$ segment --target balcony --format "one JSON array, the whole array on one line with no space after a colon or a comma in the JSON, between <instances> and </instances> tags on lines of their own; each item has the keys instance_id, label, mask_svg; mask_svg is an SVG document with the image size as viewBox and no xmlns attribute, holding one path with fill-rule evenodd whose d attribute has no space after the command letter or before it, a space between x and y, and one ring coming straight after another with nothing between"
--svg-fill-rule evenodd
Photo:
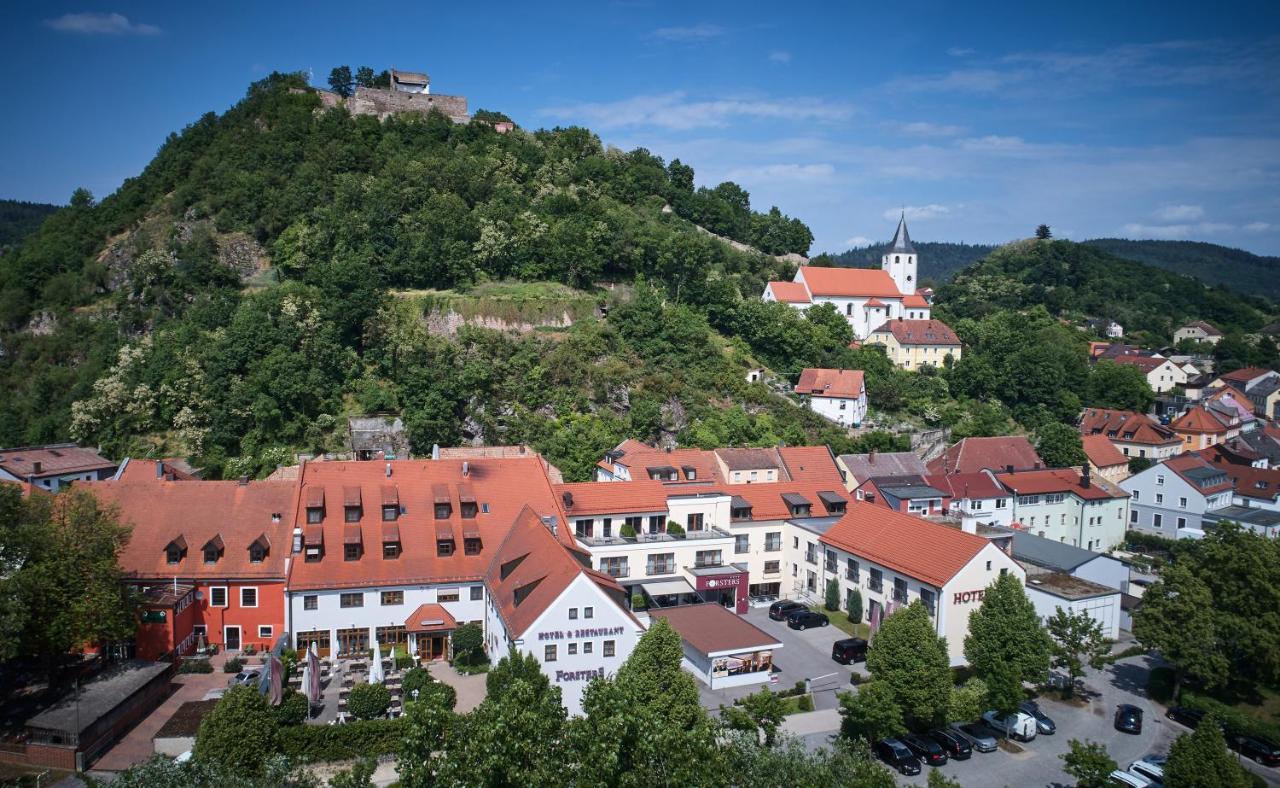
<instances>
[{"instance_id":1,"label":"balcony","mask_svg":"<svg viewBox=\"0 0 1280 788\"><path fill-rule=\"evenodd\" d=\"M869 590L877 592L883 592L883 581L879 579L872 578L869 583Z\"/></svg>"},{"instance_id":2,"label":"balcony","mask_svg":"<svg viewBox=\"0 0 1280 788\"><path fill-rule=\"evenodd\" d=\"M695 560L694 568L711 568L724 566L724 562L720 557L715 559L701 559Z\"/></svg>"},{"instance_id":3,"label":"balcony","mask_svg":"<svg viewBox=\"0 0 1280 788\"><path fill-rule=\"evenodd\" d=\"M626 578L630 576L630 571L629 566L625 565L605 565L600 567L599 571L613 578Z\"/></svg>"},{"instance_id":4,"label":"balcony","mask_svg":"<svg viewBox=\"0 0 1280 788\"><path fill-rule=\"evenodd\" d=\"M838 567L836 561L828 561L824 567L825 571L829 573L834 574L838 573Z\"/></svg>"},{"instance_id":5,"label":"balcony","mask_svg":"<svg viewBox=\"0 0 1280 788\"><path fill-rule=\"evenodd\" d=\"M647 576L661 576L674 574L676 570L676 564L673 562L658 564L647 564L646 571Z\"/></svg>"},{"instance_id":6,"label":"balcony","mask_svg":"<svg viewBox=\"0 0 1280 788\"><path fill-rule=\"evenodd\" d=\"M717 539L734 539L733 535L726 531L713 526L699 530L676 535L664 533L648 533L638 534L634 537L613 536L609 537L591 537L575 536L578 542L587 547L620 546L624 545L645 544L680 541L703 541Z\"/></svg>"}]
</instances>

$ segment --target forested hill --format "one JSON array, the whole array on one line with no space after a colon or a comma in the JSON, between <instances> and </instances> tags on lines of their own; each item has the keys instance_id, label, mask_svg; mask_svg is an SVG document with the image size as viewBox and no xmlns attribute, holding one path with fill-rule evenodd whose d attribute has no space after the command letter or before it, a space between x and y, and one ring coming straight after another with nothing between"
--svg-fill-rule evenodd
<instances>
[{"instance_id":1,"label":"forested hill","mask_svg":"<svg viewBox=\"0 0 1280 788\"><path fill-rule=\"evenodd\" d=\"M1238 292L1262 295L1274 300L1280 300L1280 257L1255 255L1246 251L1209 243L1190 241L1135 240L1103 238L1083 242L1115 256L1144 263L1196 278L1208 283L1228 287Z\"/></svg>"},{"instance_id":2,"label":"forested hill","mask_svg":"<svg viewBox=\"0 0 1280 788\"><path fill-rule=\"evenodd\" d=\"M353 117L342 108L324 109L299 75L275 75L251 87L244 100L222 115L208 114L166 141L146 169L100 203L82 189L15 252L0 258L0 446L71 439L100 446L114 456L188 455L215 474L265 471L295 452L341 450L346 416L389 409L403 414L416 451L435 444L529 442L581 479L605 450L626 436L702 445L849 442L820 418L744 381L746 370L763 362L789 374L804 364L851 363L845 321L817 311L811 319L757 300L766 280L792 276L792 266L764 254L741 252L696 230L696 224L772 255L808 252L809 228L777 211L754 212L747 193L735 184L694 189L692 167L639 151L605 149L596 135L582 128L500 134L484 119L458 125L441 116ZM520 282L550 281L570 286L576 323L562 330L512 334L469 328L443 334L430 323L427 303L456 302L477 285L502 282L508 303L523 303L549 288L521 288ZM609 307L607 320L581 313L582 298Z\"/></svg>"},{"instance_id":3,"label":"forested hill","mask_svg":"<svg viewBox=\"0 0 1280 788\"><path fill-rule=\"evenodd\" d=\"M997 311L1022 309L1041 304L1053 315L1074 320L1089 316L1119 321L1128 333L1145 332L1153 342L1170 342L1174 330L1188 320L1205 319L1228 331L1253 332L1275 317L1276 304L1263 298L1233 292L1145 264L1112 256L1091 245L1059 240L1024 240L1000 247L979 262L959 272L938 291L937 301L943 311L953 318L979 318Z\"/></svg>"},{"instance_id":4,"label":"forested hill","mask_svg":"<svg viewBox=\"0 0 1280 788\"><path fill-rule=\"evenodd\" d=\"M0 198L0 255L34 232L49 215L58 210L59 206Z\"/></svg>"},{"instance_id":5,"label":"forested hill","mask_svg":"<svg viewBox=\"0 0 1280 788\"><path fill-rule=\"evenodd\" d=\"M996 249L996 245L912 241L919 255L919 276L922 282L940 283L949 279L958 271L986 256ZM851 249L839 254L826 254L815 256L813 264L863 268L880 267L882 257L892 242Z\"/></svg>"}]
</instances>

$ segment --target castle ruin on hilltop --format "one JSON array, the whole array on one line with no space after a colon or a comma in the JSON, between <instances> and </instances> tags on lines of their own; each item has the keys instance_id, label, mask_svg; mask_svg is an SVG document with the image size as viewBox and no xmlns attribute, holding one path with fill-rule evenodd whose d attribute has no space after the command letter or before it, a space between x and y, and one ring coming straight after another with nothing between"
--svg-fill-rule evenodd
<instances>
[{"instance_id":1,"label":"castle ruin on hilltop","mask_svg":"<svg viewBox=\"0 0 1280 788\"><path fill-rule=\"evenodd\" d=\"M335 92L314 88L326 108L344 104L353 115L370 115L382 120L394 113L414 112L426 115L434 109L440 111L456 123L465 123L470 120L466 97L430 93L430 78L426 73L390 70L390 88L378 88L357 86L352 97L345 99Z\"/></svg>"}]
</instances>

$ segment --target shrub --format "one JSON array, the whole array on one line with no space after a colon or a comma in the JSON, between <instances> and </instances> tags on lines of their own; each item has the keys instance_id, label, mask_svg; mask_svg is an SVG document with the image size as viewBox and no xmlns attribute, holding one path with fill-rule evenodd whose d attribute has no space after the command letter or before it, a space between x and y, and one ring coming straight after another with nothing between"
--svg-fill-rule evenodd
<instances>
[{"instance_id":1,"label":"shrub","mask_svg":"<svg viewBox=\"0 0 1280 788\"><path fill-rule=\"evenodd\" d=\"M855 686L861 683L865 679L859 672L855 671L851 673L850 679L850 683Z\"/></svg>"},{"instance_id":2,"label":"shrub","mask_svg":"<svg viewBox=\"0 0 1280 788\"><path fill-rule=\"evenodd\" d=\"M459 663L455 662L453 666L456 671L463 675L475 675L487 673L490 669L490 665L486 658L485 660L474 664Z\"/></svg>"},{"instance_id":3,"label":"shrub","mask_svg":"<svg viewBox=\"0 0 1280 788\"><path fill-rule=\"evenodd\" d=\"M619 535L625 539L634 539L636 536L636 531L631 525L624 523L619 530Z\"/></svg>"},{"instance_id":4,"label":"shrub","mask_svg":"<svg viewBox=\"0 0 1280 788\"><path fill-rule=\"evenodd\" d=\"M411 697L413 690L422 690L436 681L425 668L419 667L413 667L408 670L402 678L401 684L403 693L405 697Z\"/></svg>"},{"instance_id":5,"label":"shrub","mask_svg":"<svg viewBox=\"0 0 1280 788\"><path fill-rule=\"evenodd\" d=\"M251 656L257 653L255 647L252 645L247 645L242 649L242 654L246 656Z\"/></svg>"},{"instance_id":6,"label":"shrub","mask_svg":"<svg viewBox=\"0 0 1280 788\"><path fill-rule=\"evenodd\" d=\"M277 722L283 726L300 725L309 717L309 704L304 694L288 688L284 693L281 704L273 709Z\"/></svg>"},{"instance_id":7,"label":"shrub","mask_svg":"<svg viewBox=\"0 0 1280 788\"><path fill-rule=\"evenodd\" d=\"M637 611L644 610L646 607L644 595L640 593L634 593L631 599L632 610Z\"/></svg>"},{"instance_id":8,"label":"shrub","mask_svg":"<svg viewBox=\"0 0 1280 788\"><path fill-rule=\"evenodd\" d=\"M398 651L396 655L394 667L399 670L410 669L414 667L416 663L415 658L407 654L401 653Z\"/></svg>"},{"instance_id":9,"label":"shrub","mask_svg":"<svg viewBox=\"0 0 1280 788\"><path fill-rule=\"evenodd\" d=\"M797 703L799 711L803 712L814 711L814 703L811 695L806 694L800 696Z\"/></svg>"},{"instance_id":10,"label":"shrub","mask_svg":"<svg viewBox=\"0 0 1280 788\"><path fill-rule=\"evenodd\" d=\"M685 534L685 529L678 523L673 520L669 520L667 524L667 532L669 535L678 536Z\"/></svg>"},{"instance_id":11,"label":"shrub","mask_svg":"<svg viewBox=\"0 0 1280 788\"><path fill-rule=\"evenodd\" d=\"M1181 700L1183 705L1215 715L1221 720L1229 732L1244 734L1273 741L1280 741L1280 725L1254 717L1234 707L1212 698L1203 696L1192 691L1184 690Z\"/></svg>"},{"instance_id":12,"label":"shrub","mask_svg":"<svg viewBox=\"0 0 1280 788\"><path fill-rule=\"evenodd\" d=\"M466 665L472 665L484 660L483 647L484 639L482 627L477 623L465 623L456 628L452 637L455 664L459 662Z\"/></svg>"},{"instance_id":13,"label":"shrub","mask_svg":"<svg viewBox=\"0 0 1280 788\"><path fill-rule=\"evenodd\" d=\"M838 580L832 576L828 581L825 591L825 596L824 605L826 610L830 612L837 612L840 608L840 589Z\"/></svg>"},{"instance_id":14,"label":"shrub","mask_svg":"<svg viewBox=\"0 0 1280 788\"><path fill-rule=\"evenodd\" d=\"M314 762L347 760L365 757L375 757L396 752L405 731L404 719L395 720L375 719L334 726L320 725L301 725L284 728L279 731L280 746L284 754L294 761Z\"/></svg>"},{"instance_id":15,"label":"shrub","mask_svg":"<svg viewBox=\"0 0 1280 788\"><path fill-rule=\"evenodd\" d=\"M360 683L353 687L347 699L347 710L359 720L370 720L381 716L385 714L390 704L391 698L389 690L381 684Z\"/></svg>"},{"instance_id":16,"label":"shrub","mask_svg":"<svg viewBox=\"0 0 1280 788\"><path fill-rule=\"evenodd\" d=\"M254 689L246 687L233 687L222 698L201 724L196 739L194 754L198 760L217 763L247 774L258 774L266 758L279 750L279 730L275 716L263 696Z\"/></svg>"},{"instance_id":17,"label":"shrub","mask_svg":"<svg viewBox=\"0 0 1280 788\"><path fill-rule=\"evenodd\" d=\"M229 659L224 663L223 672L229 674L234 674L240 672L243 666L242 660L237 657L234 657Z\"/></svg>"},{"instance_id":18,"label":"shrub","mask_svg":"<svg viewBox=\"0 0 1280 788\"><path fill-rule=\"evenodd\" d=\"M855 588L847 600L847 606L848 620L853 623L861 623L863 615L863 602L860 590Z\"/></svg>"},{"instance_id":19,"label":"shrub","mask_svg":"<svg viewBox=\"0 0 1280 788\"><path fill-rule=\"evenodd\" d=\"M213 667L209 660L205 659L185 659L180 663L178 672L188 674L206 674L213 673Z\"/></svg>"}]
</instances>

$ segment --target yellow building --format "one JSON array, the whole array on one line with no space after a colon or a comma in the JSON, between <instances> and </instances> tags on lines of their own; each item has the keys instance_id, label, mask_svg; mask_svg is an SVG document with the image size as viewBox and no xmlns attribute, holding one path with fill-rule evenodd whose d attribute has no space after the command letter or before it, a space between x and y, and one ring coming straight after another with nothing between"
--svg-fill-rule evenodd
<instances>
[{"instance_id":1,"label":"yellow building","mask_svg":"<svg viewBox=\"0 0 1280 788\"><path fill-rule=\"evenodd\" d=\"M908 319L894 319L886 322L868 336L867 344L879 344L885 347L887 357L895 365L903 369L916 370L925 365L941 367L949 355L954 363L961 358L962 349L960 341L954 331L944 323L935 319L912 320Z\"/></svg>"}]
</instances>

